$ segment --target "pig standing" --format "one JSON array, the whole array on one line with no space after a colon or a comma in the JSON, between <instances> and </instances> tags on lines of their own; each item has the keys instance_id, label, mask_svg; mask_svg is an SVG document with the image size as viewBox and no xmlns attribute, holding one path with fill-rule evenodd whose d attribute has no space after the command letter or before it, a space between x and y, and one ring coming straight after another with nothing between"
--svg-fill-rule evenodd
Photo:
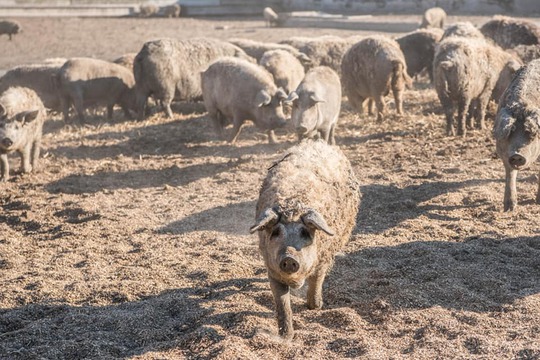
<instances>
[{"instance_id":1,"label":"pig standing","mask_svg":"<svg viewBox=\"0 0 540 360\"><path fill-rule=\"evenodd\" d=\"M135 83L133 72L121 65L97 59L87 58L74 58L67 61L59 70L55 80L61 98L65 122L69 122L69 107L73 104L80 121L84 121L85 108L92 105L101 104L106 105L108 120L112 119L114 104L120 104L127 118L131 118L130 110L135 110Z\"/></svg>"},{"instance_id":2,"label":"pig standing","mask_svg":"<svg viewBox=\"0 0 540 360\"><path fill-rule=\"evenodd\" d=\"M275 85L271 74L260 66L238 58L226 57L213 63L201 76L201 83L204 103L218 133L223 136L223 128L232 122L233 126L233 132L230 142L234 143L239 135L241 127L246 120L251 120L260 128L267 130L270 143L275 143L273 129L285 126L286 120L283 111L282 103L287 97L284 91Z\"/></svg>"},{"instance_id":3,"label":"pig standing","mask_svg":"<svg viewBox=\"0 0 540 360\"><path fill-rule=\"evenodd\" d=\"M333 145L335 144L335 128L340 111L342 94L341 91L341 83L338 74L333 70L328 67L322 66L311 69L307 74L296 90L290 93L288 101L293 103L292 112L292 122L297 132L299 139L316 137L317 133L327 142Z\"/></svg>"},{"instance_id":4,"label":"pig standing","mask_svg":"<svg viewBox=\"0 0 540 360\"><path fill-rule=\"evenodd\" d=\"M307 306L311 309L320 309L323 304L322 286L327 273L332 265L335 254L348 242L355 224L359 201L358 183L348 160L338 148L321 141L304 141L294 147L279 161L270 167L262 186L256 208L256 222L250 229L251 234L258 231L259 239L259 247L265 262L277 312L279 335L290 340L294 334L289 289L302 287L306 279L308 283Z\"/></svg>"},{"instance_id":5,"label":"pig standing","mask_svg":"<svg viewBox=\"0 0 540 360\"><path fill-rule=\"evenodd\" d=\"M344 92L347 96L351 105L362 114L364 101L368 99L375 101L377 108L377 120L382 122L386 107L384 97L392 91L395 99L396 111L399 115L403 114L403 92L406 86L412 86L412 81L407 72L406 62L402 51L396 41L380 35L374 35L365 38L353 46L345 53L341 66L341 78Z\"/></svg>"},{"instance_id":6,"label":"pig standing","mask_svg":"<svg viewBox=\"0 0 540 360\"><path fill-rule=\"evenodd\" d=\"M445 112L446 118L446 127L447 135L455 135L454 122L454 115L457 107L457 134L465 136L467 128L465 122L467 118L469 127L472 127L472 117L467 117L468 110L475 118L477 127L481 129L484 127L484 121L487 105L494 92L500 95L503 89L507 86L516 70L521 66L519 60L497 47L491 45L484 40L467 38L451 37L441 42L437 48L434 61L434 83L437 93Z\"/></svg>"},{"instance_id":7,"label":"pig standing","mask_svg":"<svg viewBox=\"0 0 540 360\"><path fill-rule=\"evenodd\" d=\"M37 168L38 157L39 158L43 124L46 114L45 108L38 95L31 89L19 87L11 87L0 95L0 167L1 174L0 181L6 182L9 178L9 164L7 154L16 151L21 155L22 173L28 173Z\"/></svg>"},{"instance_id":8,"label":"pig standing","mask_svg":"<svg viewBox=\"0 0 540 360\"><path fill-rule=\"evenodd\" d=\"M526 168L540 156L540 60L535 60L519 70L501 98L494 126L494 134L498 156L502 159L506 172L506 181L504 199L504 211L512 211L517 205L517 196L516 183L518 171ZM535 203L540 203L540 181Z\"/></svg>"}]
</instances>

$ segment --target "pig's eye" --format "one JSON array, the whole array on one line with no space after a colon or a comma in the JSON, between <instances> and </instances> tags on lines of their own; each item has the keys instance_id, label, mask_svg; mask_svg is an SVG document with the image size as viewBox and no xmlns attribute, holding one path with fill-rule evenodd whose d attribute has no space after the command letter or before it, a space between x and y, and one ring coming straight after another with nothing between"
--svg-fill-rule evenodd
<instances>
[{"instance_id":1,"label":"pig's eye","mask_svg":"<svg viewBox=\"0 0 540 360\"><path fill-rule=\"evenodd\" d=\"M301 237L306 238L311 238L311 236L309 232L306 228L302 228L300 232Z\"/></svg>"},{"instance_id":2,"label":"pig's eye","mask_svg":"<svg viewBox=\"0 0 540 360\"><path fill-rule=\"evenodd\" d=\"M279 231L281 230L277 227L273 229L271 236L272 238L277 237L279 236L281 231Z\"/></svg>"}]
</instances>

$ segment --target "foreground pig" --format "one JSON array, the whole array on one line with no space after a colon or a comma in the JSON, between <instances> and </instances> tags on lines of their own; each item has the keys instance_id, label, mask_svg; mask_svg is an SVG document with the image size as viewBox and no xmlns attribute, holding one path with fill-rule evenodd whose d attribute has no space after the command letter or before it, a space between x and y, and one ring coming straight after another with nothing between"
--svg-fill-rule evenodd
<instances>
[{"instance_id":1,"label":"foreground pig","mask_svg":"<svg viewBox=\"0 0 540 360\"><path fill-rule=\"evenodd\" d=\"M305 141L289 150L287 154L270 168L262 186L256 208L256 221L250 230L251 234L258 231L259 239L259 247L265 262L277 312L279 335L290 340L294 335L289 287L300 288L308 280L307 306L311 309L320 309L323 304L322 286L327 273L332 265L335 254L348 242L355 224L359 200L358 183L348 160L337 147L329 145L322 141Z\"/></svg>"},{"instance_id":2,"label":"foreground pig","mask_svg":"<svg viewBox=\"0 0 540 360\"><path fill-rule=\"evenodd\" d=\"M16 151L21 155L22 172L27 173L37 168L38 157L39 158L43 124L46 114L45 108L38 95L31 89L19 87L12 87L0 95L0 160L1 174L0 181L6 182L9 178L9 164L7 154Z\"/></svg>"},{"instance_id":3,"label":"foreground pig","mask_svg":"<svg viewBox=\"0 0 540 360\"><path fill-rule=\"evenodd\" d=\"M335 141L334 133L340 110L341 104L341 84L338 74L333 70L328 67L322 66L311 69L307 74L296 90L290 93L288 101L292 103L292 122L300 140L307 138L314 138L318 133L327 142L334 145Z\"/></svg>"},{"instance_id":4,"label":"foreground pig","mask_svg":"<svg viewBox=\"0 0 540 360\"><path fill-rule=\"evenodd\" d=\"M540 60L534 60L518 71L516 75L501 98L494 126L494 134L498 156L502 159L506 172L506 182L504 200L504 211L512 211L517 205L516 179L518 171L527 168L540 156ZM540 182L536 202L540 204Z\"/></svg>"},{"instance_id":5,"label":"foreground pig","mask_svg":"<svg viewBox=\"0 0 540 360\"><path fill-rule=\"evenodd\" d=\"M245 121L250 119L258 127L268 131L269 143L275 143L274 129L285 126L286 120L283 111L282 103L287 97L284 91L275 85L271 74L263 68L257 65L241 59L229 57L225 57L213 63L201 76L201 83L204 103L209 115L212 120L219 135L223 136L223 131L226 126L232 123L233 127L232 137L228 140L232 143L235 142Z\"/></svg>"}]
</instances>

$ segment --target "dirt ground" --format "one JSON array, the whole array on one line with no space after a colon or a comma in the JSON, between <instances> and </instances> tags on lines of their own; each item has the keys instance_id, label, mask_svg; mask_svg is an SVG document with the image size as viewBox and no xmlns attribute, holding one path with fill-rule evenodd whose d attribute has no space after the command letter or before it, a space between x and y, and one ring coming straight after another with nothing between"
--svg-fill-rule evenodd
<instances>
[{"instance_id":1,"label":"dirt ground","mask_svg":"<svg viewBox=\"0 0 540 360\"><path fill-rule=\"evenodd\" d=\"M303 288L293 298L295 337L290 344L278 340L272 297L255 235L250 235L259 187L269 165L295 143L295 136L281 131L278 145L268 145L265 135L250 125L244 128L235 147L217 139L201 104L177 104L173 121L157 114L142 122L126 121L119 111L111 123L96 115L82 125L66 126L58 115L46 121L40 172L22 176L16 173L9 182L0 184L0 359L171 359L194 358L245 359L323 359L346 358L387 359L540 359L540 205L534 204L539 166L521 173L518 180L519 208L513 213L502 213L504 169L496 154L490 130L472 131L465 139L444 136L443 112L434 91L424 78L405 94L405 116L396 116L390 99L389 115L381 125L374 118L353 113L345 99L335 139L354 167L361 184L362 200L353 237L337 258L324 286L325 306L319 312L306 309ZM146 40L164 36L186 38L194 36L243 37L273 41L296 35L356 35L359 31L328 29L265 29L261 21L170 19L42 19L20 19L26 31L10 42L0 37L0 69L49 57L94 56L109 59L138 50ZM18 169L19 157L11 156L13 169ZM229 25L228 30L215 30L215 26Z\"/></svg>"}]
</instances>

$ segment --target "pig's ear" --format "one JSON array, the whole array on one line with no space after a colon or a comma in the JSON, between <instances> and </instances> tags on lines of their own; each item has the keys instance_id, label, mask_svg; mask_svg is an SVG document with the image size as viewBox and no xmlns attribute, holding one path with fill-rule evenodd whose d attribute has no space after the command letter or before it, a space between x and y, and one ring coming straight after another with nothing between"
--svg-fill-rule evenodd
<instances>
[{"instance_id":1,"label":"pig's ear","mask_svg":"<svg viewBox=\"0 0 540 360\"><path fill-rule=\"evenodd\" d=\"M279 220L279 215L275 210L271 208L268 208L262 212L256 221L256 222L250 229L250 233L253 233L252 234L257 231L262 230L277 223Z\"/></svg>"},{"instance_id":2,"label":"pig's ear","mask_svg":"<svg viewBox=\"0 0 540 360\"><path fill-rule=\"evenodd\" d=\"M300 52L297 57L298 60L305 66L310 65L312 64L312 60L304 53Z\"/></svg>"},{"instance_id":3,"label":"pig's ear","mask_svg":"<svg viewBox=\"0 0 540 360\"><path fill-rule=\"evenodd\" d=\"M256 96L255 100L257 107L261 107L264 106L269 105L272 99L272 98L269 93L265 90L261 90Z\"/></svg>"},{"instance_id":4,"label":"pig's ear","mask_svg":"<svg viewBox=\"0 0 540 360\"><path fill-rule=\"evenodd\" d=\"M313 92L310 96L310 98L313 102L318 103L322 103L327 102L318 95L314 93Z\"/></svg>"},{"instance_id":5,"label":"pig's ear","mask_svg":"<svg viewBox=\"0 0 540 360\"><path fill-rule=\"evenodd\" d=\"M283 88L279 87L276 93L276 97L281 101L285 100L287 99L287 95Z\"/></svg>"},{"instance_id":6,"label":"pig's ear","mask_svg":"<svg viewBox=\"0 0 540 360\"><path fill-rule=\"evenodd\" d=\"M311 209L304 214L301 218L304 224L309 228L320 230L331 236L335 235L335 232L329 227L324 219L316 210Z\"/></svg>"},{"instance_id":7,"label":"pig's ear","mask_svg":"<svg viewBox=\"0 0 540 360\"><path fill-rule=\"evenodd\" d=\"M496 140L503 140L507 138L513 130L516 119L511 115L507 109L503 107L498 112L493 133Z\"/></svg>"},{"instance_id":8,"label":"pig's ear","mask_svg":"<svg viewBox=\"0 0 540 360\"><path fill-rule=\"evenodd\" d=\"M294 91L292 91L284 102L287 104L291 104L296 100L299 98L297 93Z\"/></svg>"},{"instance_id":9,"label":"pig's ear","mask_svg":"<svg viewBox=\"0 0 540 360\"><path fill-rule=\"evenodd\" d=\"M39 110L36 110L32 111L27 111L17 114L16 119L18 121L23 123L24 124L29 123L33 121L37 118L39 114Z\"/></svg>"}]
</instances>

